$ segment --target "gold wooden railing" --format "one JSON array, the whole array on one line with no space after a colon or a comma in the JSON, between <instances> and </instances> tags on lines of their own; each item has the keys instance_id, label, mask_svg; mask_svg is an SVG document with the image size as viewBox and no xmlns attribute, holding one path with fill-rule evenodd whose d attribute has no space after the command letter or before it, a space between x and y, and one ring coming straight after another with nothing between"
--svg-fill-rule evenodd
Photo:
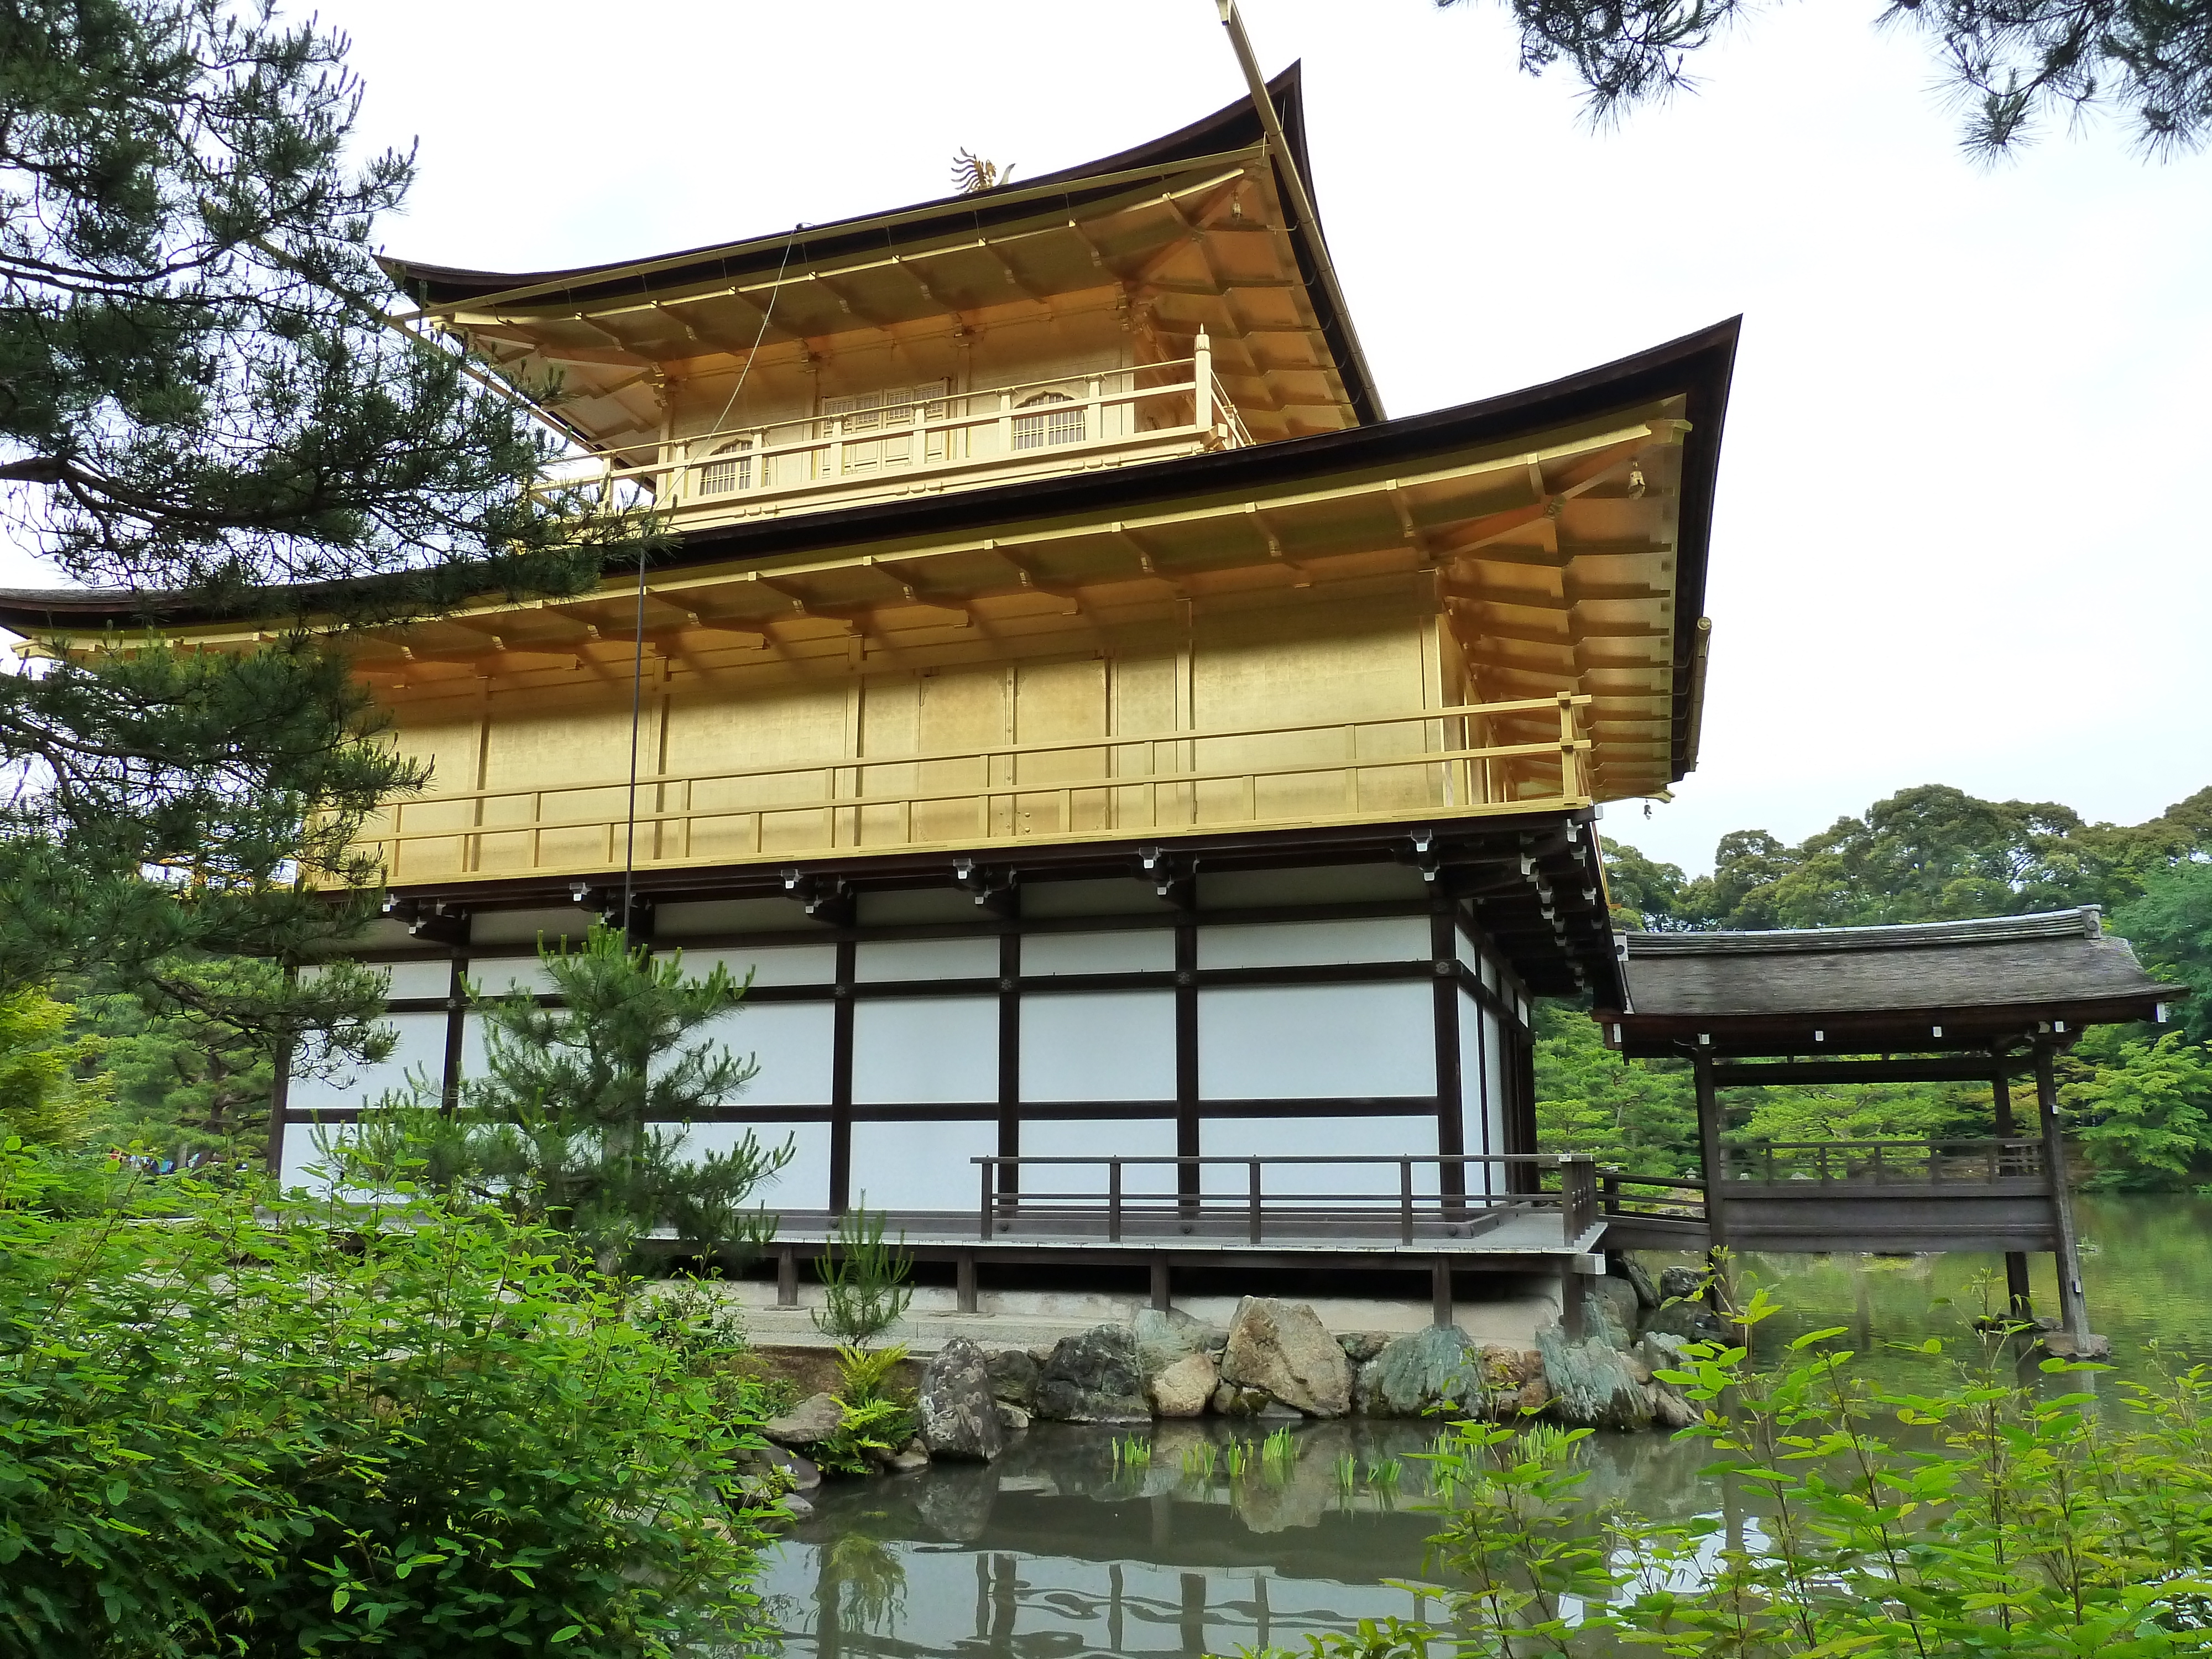
<instances>
[{"instance_id":1,"label":"gold wooden railing","mask_svg":"<svg viewBox=\"0 0 2212 1659\"><path fill-rule=\"evenodd\" d=\"M1074 841L1421 818L1441 819L1585 805L1589 801L1589 740L1581 726L1589 696L1562 693L1553 697L1432 708L1377 717L1083 738L927 753L842 757L709 772L641 775L634 793L623 778L421 796L387 805L368 836L395 883L456 875L586 875L621 866L633 823L640 866L740 863L939 848L980 848L1035 840ZM1480 741L1496 719L1556 713L1557 737L1510 744Z\"/></svg>"},{"instance_id":2,"label":"gold wooden railing","mask_svg":"<svg viewBox=\"0 0 2212 1659\"><path fill-rule=\"evenodd\" d=\"M772 501L897 489L921 475L939 487L964 471L994 482L1009 471L1066 471L1137 451L1183 453L1197 448L1249 447L1254 440L1214 373L1210 347L1202 333L1194 356L1120 369L1076 372L1015 385L969 392L943 392L888 404L769 424L720 427L664 443L655 463L628 465L606 453L557 463L534 492L548 499L582 493L617 505L626 487L642 491L663 509L762 509ZM1027 400L1041 394L1058 400L1039 405Z\"/></svg>"}]
</instances>

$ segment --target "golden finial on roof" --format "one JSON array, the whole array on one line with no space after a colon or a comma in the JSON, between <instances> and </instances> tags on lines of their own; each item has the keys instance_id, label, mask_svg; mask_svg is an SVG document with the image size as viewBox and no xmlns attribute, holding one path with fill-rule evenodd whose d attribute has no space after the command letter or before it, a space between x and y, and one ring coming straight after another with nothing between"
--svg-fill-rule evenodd
<instances>
[{"instance_id":1,"label":"golden finial on roof","mask_svg":"<svg viewBox=\"0 0 2212 1659\"><path fill-rule=\"evenodd\" d=\"M1015 164L1009 163L1003 167L963 148L955 154L951 172L952 179L962 193L975 193L990 189L1010 180Z\"/></svg>"}]
</instances>

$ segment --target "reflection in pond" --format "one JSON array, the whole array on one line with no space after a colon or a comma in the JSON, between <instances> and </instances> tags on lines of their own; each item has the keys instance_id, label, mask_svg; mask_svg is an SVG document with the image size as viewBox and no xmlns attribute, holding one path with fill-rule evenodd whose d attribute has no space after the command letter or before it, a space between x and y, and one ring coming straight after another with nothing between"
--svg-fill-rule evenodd
<instances>
[{"instance_id":1,"label":"reflection in pond","mask_svg":"<svg viewBox=\"0 0 2212 1659\"><path fill-rule=\"evenodd\" d=\"M1134 1467L1109 1430L1040 1425L994 1467L940 1465L911 1477L823 1488L818 1514L784 1541L763 1583L788 1656L988 1654L1059 1659L1089 1654L1202 1655L1273 1644L1302 1645L1305 1635L1352 1629L1359 1620L1439 1615L1436 1599L1417 1589L1435 1516L1429 1508L1426 1452L1435 1429L1419 1424L1346 1422L1297 1425L1270 1443L1258 1430L1216 1421L1158 1425L1146 1463ZM1698 1490L1698 1453L1647 1436L1612 1437L1586 1449L1594 1496L1664 1498L1679 1514L1711 1499Z\"/></svg>"}]
</instances>

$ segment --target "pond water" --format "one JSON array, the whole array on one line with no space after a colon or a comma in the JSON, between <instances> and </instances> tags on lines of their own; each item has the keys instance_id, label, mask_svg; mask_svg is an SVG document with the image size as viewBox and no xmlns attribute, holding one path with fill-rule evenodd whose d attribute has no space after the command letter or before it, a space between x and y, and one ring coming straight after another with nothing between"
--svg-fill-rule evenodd
<instances>
[{"instance_id":1,"label":"pond water","mask_svg":"<svg viewBox=\"0 0 2212 1659\"><path fill-rule=\"evenodd\" d=\"M1417 1589L1431 1530L1420 1462L1434 1431L1419 1424L1352 1421L1299 1426L1290 1452L1231 1484L1219 1465L1233 1434L1213 1420L1156 1426L1148 1468L1119 1467L1111 1431L1041 1424L993 1468L946 1466L896 1480L825 1486L817 1514L772 1551L761 1582L788 1659L969 1655L1018 1659L1076 1659L1090 1655L1198 1656L1268 1645L1303 1647L1305 1636L1435 1609ZM2212 1362L2212 1199L2081 1199L2085 1287L2094 1328L2112 1337L2119 1375L2162 1364ZM1963 1333L2002 1260L1957 1255L1904 1259L1750 1257L1743 1266L1787 1304L1771 1344L1799 1329L1844 1325L1878 1371L1901 1376L1913 1363L1883 1346ZM1702 1448L1653 1435L1592 1437L1592 1496L1622 1498L1650 1515L1688 1516L1719 1504ZM2039 1309L2056 1310L2048 1260L2035 1279Z\"/></svg>"}]
</instances>

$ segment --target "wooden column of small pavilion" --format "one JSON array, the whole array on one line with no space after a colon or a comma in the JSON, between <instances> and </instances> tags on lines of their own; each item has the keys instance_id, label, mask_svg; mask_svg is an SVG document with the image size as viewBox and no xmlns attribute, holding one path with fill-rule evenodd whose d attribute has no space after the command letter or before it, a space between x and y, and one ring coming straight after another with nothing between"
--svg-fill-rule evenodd
<instances>
[{"instance_id":1,"label":"wooden column of small pavilion","mask_svg":"<svg viewBox=\"0 0 2212 1659\"><path fill-rule=\"evenodd\" d=\"M1630 1058L1686 1058L1694 1070L1711 1243L1735 1251L2003 1252L2012 1313L2029 1316L2027 1255L2045 1251L2056 1257L2062 1339L2075 1354L2096 1351L2087 1322L2053 1060L2093 1024L2160 1021L2177 989L2145 975L2126 940L2105 933L2094 907L2051 913L1934 924L1739 933L1633 933L1620 936L1624 1006L1595 1011L1609 1045ZM1775 1084L1987 1082L1994 1094L1994 1136L1956 1141L1731 1144L1721 1092ZM2012 1088L2033 1079L2033 1125L2020 1123Z\"/></svg>"}]
</instances>

